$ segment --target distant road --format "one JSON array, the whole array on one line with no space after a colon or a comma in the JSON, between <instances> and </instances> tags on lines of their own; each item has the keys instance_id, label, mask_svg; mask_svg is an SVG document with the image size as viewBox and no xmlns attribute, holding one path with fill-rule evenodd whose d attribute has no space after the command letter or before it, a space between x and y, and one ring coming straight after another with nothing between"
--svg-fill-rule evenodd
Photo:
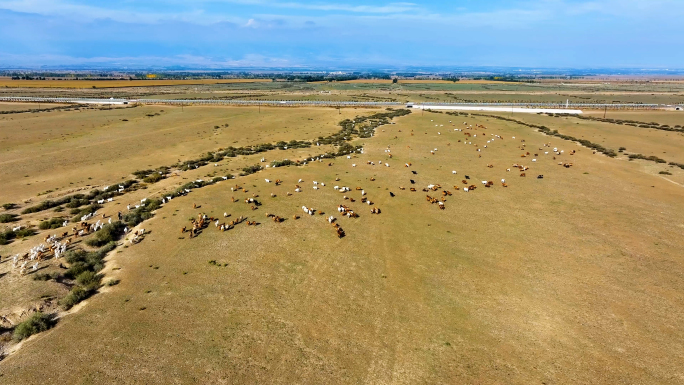
<instances>
[{"instance_id":1,"label":"distant road","mask_svg":"<svg viewBox=\"0 0 684 385\"><path fill-rule=\"evenodd\" d=\"M543 112L566 113L581 113L580 109L619 109L623 110L640 109L675 109L674 105L652 104L600 104L578 103L446 103L424 103L420 104L393 102L339 101L300 101L292 100L288 101L270 100L225 100L203 99L188 100L178 99L110 99L39 97L0 97L0 102L64 103L114 105L139 104L192 105L272 106L309 106L332 107L407 107L419 109L435 109L521 112L534 113Z\"/></svg>"},{"instance_id":2,"label":"distant road","mask_svg":"<svg viewBox=\"0 0 684 385\"><path fill-rule=\"evenodd\" d=\"M434 110L447 110L470 111L508 112L515 113L529 113L533 114L542 113L553 113L577 115L583 113L582 110L561 108L536 108L508 106L473 106L451 105L416 105L412 108Z\"/></svg>"}]
</instances>

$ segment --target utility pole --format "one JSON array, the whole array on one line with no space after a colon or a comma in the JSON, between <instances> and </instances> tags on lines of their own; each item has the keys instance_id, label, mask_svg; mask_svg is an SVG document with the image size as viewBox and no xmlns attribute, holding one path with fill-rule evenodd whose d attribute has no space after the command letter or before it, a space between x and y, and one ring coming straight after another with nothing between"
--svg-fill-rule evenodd
<instances>
[{"instance_id":1,"label":"utility pole","mask_svg":"<svg viewBox=\"0 0 684 385\"><path fill-rule=\"evenodd\" d=\"M605 120L607 111L607 106L608 105L604 106L604 117L603 117Z\"/></svg>"}]
</instances>

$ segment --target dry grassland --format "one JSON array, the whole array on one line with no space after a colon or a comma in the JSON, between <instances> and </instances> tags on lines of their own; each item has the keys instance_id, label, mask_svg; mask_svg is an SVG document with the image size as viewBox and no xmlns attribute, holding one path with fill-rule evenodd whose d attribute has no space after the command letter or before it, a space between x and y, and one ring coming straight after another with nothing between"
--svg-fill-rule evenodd
<instances>
[{"instance_id":1,"label":"dry grassland","mask_svg":"<svg viewBox=\"0 0 684 385\"><path fill-rule=\"evenodd\" d=\"M607 111L605 115L607 119L615 119L630 120L648 123L655 122L664 125L669 125L673 127L677 125L684 126L684 112L680 111L611 111ZM604 111L587 111L586 115L603 119Z\"/></svg>"},{"instance_id":2,"label":"dry grassland","mask_svg":"<svg viewBox=\"0 0 684 385\"><path fill-rule=\"evenodd\" d=\"M134 108L116 108L109 110L64 111L30 114L0 115L0 167L4 170L0 175L0 183L3 187L1 203L18 203L48 190L64 191L70 188L114 183L130 176L133 171L167 165L193 158L208 151L233 145L246 145L313 138L340 130L336 123L345 118L355 116L364 110L347 109L338 114L337 110L306 108L261 108L261 113L255 107L194 107L147 106Z\"/></svg>"},{"instance_id":3,"label":"dry grassland","mask_svg":"<svg viewBox=\"0 0 684 385\"><path fill-rule=\"evenodd\" d=\"M150 233L141 244L119 248L108 259L106 275L122 282L89 299L81 310L62 319L55 328L28 340L19 351L0 362L3 383L24 384L39 378L56 383L505 383L509 384L622 383L678 384L684 381L684 333L679 326L684 320L683 188L651 173L646 162L613 160L570 142L540 134L527 127L490 118L415 113L380 128L374 138L356 141L365 144L364 154L311 165L273 169L193 191L189 196L174 199L142 226ZM223 233L212 225L193 240L178 231L200 212L223 218L223 212L260 222L259 226L240 225ZM609 144L637 135L582 121L573 135L604 135ZM444 211L426 201L424 186L438 183L451 192ZM673 138L655 133L646 140L645 149L670 151ZM151 190L140 190L115 203L119 207L177 183L167 179ZM244 145L255 135L285 135L285 131L248 131L248 123L235 140ZM334 208L346 203L361 215L359 219L342 218ZM463 120L489 128L469 131L478 136L466 139L461 131ZM338 239L325 217L334 215L348 236ZM362 187L382 213L373 216L356 187ZM455 190L467 174L478 189L469 193ZM219 117L204 109L193 118L212 125ZM524 179L508 169L515 163L531 166ZM255 212L242 200L255 194L263 204ZM321 109L319 120L341 120L337 112ZM212 170L198 169L181 175L189 181ZM324 211L326 215L304 216L301 205ZM522 139L537 157L520 158ZM238 164L255 164L260 155L235 159ZM543 143L565 152L555 161ZM547 117L536 117L551 128L563 120ZM276 224L265 215L271 212L287 220ZM303 192L288 196L301 177ZM353 188L344 195L331 189L336 185ZM269 118L298 111L277 109ZM281 186L265 183L264 178L284 180ZM162 127L183 118L175 112ZM311 189L313 180L327 184L319 190ZM484 188L481 180L494 180L494 188ZM575 164L568 169L557 165L558 160ZM175 158L179 149L162 145ZM249 192L231 192L236 183ZM293 159L306 153L302 150L287 156ZM494 133L504 137L489 143ZM269 160L282 158L269 152Z\"/></svg>"},{"instance_id":4,"label":"dry grassland","mask_svg":"<svg viewBox=\"0 0 684 385\"><path fill-rule=\"evenodd\" d=\"M206 79L184 80L13 80L6 78L0 78L0 87L15 88L107 88L130 87L143 87L166 86L189 85L226 84L237 83L271 82L271 79Z\"/></svg>"},{"instance_id":5,"label":"dry grassland","mask_svg":"<svg viewBox=\"0 0 684 385\"><path fill-rule=\"evenodd\" d=\"M587 139L594 143L600 144L607 148L618 151L620 147L625 147L627 153L636 154L642 154L648 156L654 155L671 162L684 163L684 134L678 132L666 131L656 129L637 127L585 120L581 120L573 117L555 118L542 117L537 115L528 115L524 117L518 116L514 118L537 124L545 125L551 129L556 129L562 134L570 135L582 139ZM651 115L641 113L640 117L653 121L657 118L648 119ZM660 169L665 169L668 165L662 165Z\"/></svg>"},{"instance_id":6,"label":"dry grassland","mask_svg":"<svg viewBox=\"0 0 684 385\"><path fill-rule=\"evenodd\" d=\"M429 80L409 79L405 80L403 79L399 79L397 85L398 83L407 84L517 84L512 82L493 81L485 80L461 80L457 82L446 80ZM392 80L384 79L358 79L354 80L350 80L340 81L336 83L346 83L357 84L361 83L376 84L391 84L394 82ZM319 83L325 83L324 81Z\"/></svg>"},{"instance_id":7,"label":"dry grassland","mask_svg":"<svg viewBox=\"0 0 684 385\"><path fill-rule=\"evenodd\" d=\"M0 112L5 111L25 111L33 109L53 108L55 107L62 106L64 105L49 103L44 103L40 104L36 103L4 103L0 102Z\"/></svg>"}]
</instances>

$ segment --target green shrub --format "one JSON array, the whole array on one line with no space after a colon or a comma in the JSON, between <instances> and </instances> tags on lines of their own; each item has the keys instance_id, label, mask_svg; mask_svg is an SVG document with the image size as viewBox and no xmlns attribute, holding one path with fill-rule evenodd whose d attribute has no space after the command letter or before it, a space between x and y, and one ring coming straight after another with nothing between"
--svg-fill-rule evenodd
<instances>
[{"instance_id":1,"label":"green shrub","mask_svg":"<svg viewBox=\"0 0 684 385\"><path fill-rule=\"evenodd\" d=\"M6 210L10 210L16 207L16 204L12 203L6 203L1 206Z\"/></svg>"},{"instance_id":2,"label":"green shrub","mask_svg":"<svg viewBox=\"0 0 684 385\"><path fill-rule=\"evenodd\" d=\"M99 287L102 276L96 273L104 267L103 260L107 253L116 247L115 242L111 242L97 251L87 252L81 249L73 250L66 253L65 258L71 266L64 275L65 278L76 280L76 284L67 296L58 301L62 307L67 310L96 292Z\"/></svg>"},{"instance_id":3,"label":"green shrub","mask_svg":"<svg viewBox=\"0 0 684 385\"><path fill-rule=\"evenodd\" d=\"M117 241L123 234L125 226L121 221L117 221L110 224L107 224L94 235L94 237L86 241L86 245L93 247L101 247L111 242Z\"/></svg>"},{"instance_id":4,"label":"green shrub","mask_svg":"<svg viewBox=\"0 0 684 385\"><path fill-rule=\"evenodd\" d=\"M43 221L39 224L39 228L42 230L54 229L62 227L64 220L63 218L53 218L47 221Z\"/></svg>"},{"instance_id":5,"label":"green shrub","mask_svg":"<svg viewBox=\"0 0 684 385\"><path fill-rule=\"evenodd\" d=\"M80 222L82 217L89 214L93 213L102 208L102 206L96 203L94 203L84 208L80 209L74 215L74 210L71 211L74 216L72 219L73 222Z\"/></svg>"},{"instance_id":6,"label":"green shrub","mask_svg":"<svg viewBox=\"0 0 684 385\"><path fill-rule=\"evenodd\" d=\"M154 211L161 206L161 200L155 199L148 199L144 206L140 206L140 207L127 213L123 219L128 226L133 227L142 222L153 217L152 211ZM177 190L176 195L179 194L179 191L182 191L183 187L188 188L194 188L194 182L186 185L187 187L183 186Z\"/></svg>"},{"instance_id":7,"label":"green shrub","mask_svg":"<svg viewBox=\"0 0 684 385\"><path fill-rule=\"evenodd\" d=\"M671 175L673 174L668 171L660 171L659 174L664 175Z\"/></svg>"},{"instance_id":8,"label":"green shrub","mask_svg":"<svg viewBox=\"0 0 684 385\"><path fill-rule=\"evenodd\" d=\"M155 183L163 179L163 176L158 173L153 173L143 179L144 182L147 183L151 183L149 184Z\"/></svg>"},{"instance_id":9,"label":"green shrub","mask_svg":"<svg viewBox=\"0 0 684 385\"><path fill-rule=\"evenodd\" d=\"M58 272L53 272L51 273L38 273L33 276L33 280L40 281L45 281L52 280L59 281L62 277L60 273Z\"/></svg>"},{"instance_id":10,"label":"green shrub","mask_svg":"<svg viewBox=\"0 0 684 385\"><path fill-rule=\"evenodd\" d=\"M65 310L69 310L75 305L88 298L93 294L93 290L88 290L80 286L75 286L67 295L58 302L63 308Z\"/></svg>"},{"instance_id":11,"label":"green shrub","mask_svg":"<svg viewBox=\"0 0 684 385\"><path fill-rule=\"evenodd\" d=\"M85 288L97 288L101 280L101 276L91 271L86 271L78 275L76 279L77 283Z\"/></svg>"},{"instance_id":12,"label":"green shrub","mask_svg":"<svg viewBox=\"0 0 684 385\"><path fill-rule=\"evenodd\" d=\"M242 176L247 175L253 174L263 169L262 168L260 165L254 165L252 166L245 167L241 170L243 171Z\"/></svg>"},{"instance_id":13,"label":"green shrub","mask_svg":"<svg viewBox=\"0 0 684 385\"><path fill-rule=\"evenodd\" d=\"M14 341L20 341L29 337L34 334L36 334L47 330L54 326L54 321L52 317L41 312L36 312L27 320L16 326L13 335Z\"/></svg>"},{"instance_id":14,"label":"green shrub","mask_svg":"<svg viewBox=\"0 0 684 385\"><path fill-rule=\"evenodd\" d=\"M14 222L18 220L18 216L15 214L0 214L0 223L5 223Z\"/></svg>"},{"instance_id":15,"label":"green shrub","mask_svg":"<svg viewBox=\"0 0 684 385\"><path fill-rule=\"evenodd\" d=\"M25 228L17 231L14 231L14 234L16 238L23 238L35 235L36 231L30 228Z\"/></svg>"},{"instance_id":16,"label":"green shrub","mask_svg":"<svg viewBox=\"0 0 684 385\"><path fill-rule=\"evenodd\" d=\"M11 229L4 232L0 232L0 245L5 245L11 242L16 236L14 232Z\"/></svg>"}]
</instances>

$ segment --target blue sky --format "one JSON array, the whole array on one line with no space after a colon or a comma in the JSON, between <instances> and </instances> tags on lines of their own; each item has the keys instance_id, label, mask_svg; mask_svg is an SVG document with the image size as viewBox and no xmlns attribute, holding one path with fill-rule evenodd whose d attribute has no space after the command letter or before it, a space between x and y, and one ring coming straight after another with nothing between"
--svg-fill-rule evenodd
<instances>
[{"instance_id":1,"label":"blue sky","mask_svg":"<svg viewBox=\"0 0 684 385\"><path fill-rule=\"evenodd\" d=\"M430 66L482 66L588 68L593 67L682 68L684 61L684 0L469 0L402 2L340 0L331 2L300 0L279 1L273 0L0 0L0 66L72 65L157 66L177 65L208 68L259 67L328 67L332 68Z\"/></svg>"}]
</instances>

